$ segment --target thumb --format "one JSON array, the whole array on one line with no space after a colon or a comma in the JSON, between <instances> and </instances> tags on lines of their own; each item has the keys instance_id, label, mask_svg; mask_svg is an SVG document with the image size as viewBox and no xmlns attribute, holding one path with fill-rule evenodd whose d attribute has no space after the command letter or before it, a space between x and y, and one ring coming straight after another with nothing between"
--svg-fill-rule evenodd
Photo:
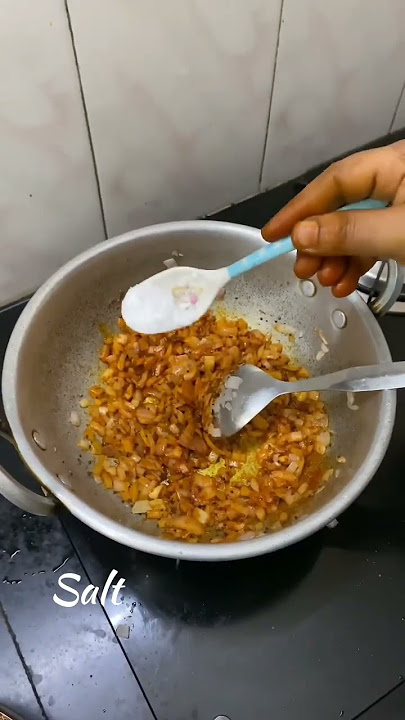
<instances>
[{"instance_id":1,"label":"thumb","mask_svg":"<svg viewBox=\"0 0 405 720\"><path fill-rule=\"evenodd\" d=\"M312 217L295 225L292 234L293 243L298 250L312 255L329 256L346 256L375 257L379 259L395 259L401 262L405 262L405 206L398 206L381 210L363 211L341 211Z\"/></svg>"}]
</instances>

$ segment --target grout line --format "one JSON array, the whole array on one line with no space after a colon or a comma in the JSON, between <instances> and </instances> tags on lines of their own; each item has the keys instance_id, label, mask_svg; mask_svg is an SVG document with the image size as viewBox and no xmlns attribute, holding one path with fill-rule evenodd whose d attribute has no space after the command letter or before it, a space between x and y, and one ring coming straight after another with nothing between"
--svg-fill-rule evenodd
<instances>
[{"instance_id":1,"label":"grout line","mask_svg":"<svg viewBox=\"0 0 405 720\"><path fill-rule=\"evenodd\" d=\"M113 633L128 664L134 678L137 683L143 698L151 713L153 720L157 720L157 716L135 670L122 643L121 639L117 635L107 611L105 607L101 604L98 594L97 597L97 601ZM62 515L60 514L58 519L74 551L76 557L90 583L93 581L85 566L81 556L65 523Z\"/></svg>"},{"instance_id":2,"label":"grout line","mask_svg":"<svg viewBox=\"0 0 405 720\"><path fill-rule=\"evenodd\" d=\"M381 696L374 702L352 718L352 720L361 720L362 717L365 720L367 720L366 715L372 708L376 707L379 703L383 701L390 695L400 688L404 683L403 679L393 687Z\"/></svg>"},{"instance_id":3,"label":"grout line","mask_svg":"<svg viewBox=\"0 0 405 720\"><path fill-rule=\"evenodd\" d=\"M48 716L46 713L32 678L28 665L26 663L14 631L11 625L3 605L0 601L0 616L2 616L8 632L12 641L29 683L42 714L44 720L48 720Z\"/></svg>"},{"instance_id":4,"label":"grout line","mask_svg":"<svg viewBox=\"0 0 405 720\"><path fill-rule=\"evenodd\" d=\"M401 101L404 94L405 88L405 81L404 81L396 106L394 112L389 128L388 133L391 133Z\"/></svg>"},{"instance_id":5,"label":"grout line","mask_svg":"<svg viewBox=\"0 0 405 720\"><path fill-rule=\"evenodd\" d=\"M261 162L259 175L258 192L261 192L261 186L265 159L268 139L270 120L271 110L274 91L279 49L280 41L282 20L284 5L284 0L281 0L279 21L278 26L278 31L276 49L274 59L274 63L272 76L270 90L270 94L264 142Z\"/></svg>"},{"instance_id":6,"label":"grout line","mask_svg":"<svg viewBox=\"0 0 405 720\"><path fill-rule=\"evenodd\" d=\"M97 166L94 146L90 127L90 123L85 98L83 85L79 65L78 57L74 37L72 22L68 4L68 0L64 0L64 4L67 17L68 25L71 38L72 47L79 85L79 88L82 102L90 148L94 170L102 220L105 239L108 238L107 226L104 209L102 197L100 180Z\"/></svg>"}]
</instances>

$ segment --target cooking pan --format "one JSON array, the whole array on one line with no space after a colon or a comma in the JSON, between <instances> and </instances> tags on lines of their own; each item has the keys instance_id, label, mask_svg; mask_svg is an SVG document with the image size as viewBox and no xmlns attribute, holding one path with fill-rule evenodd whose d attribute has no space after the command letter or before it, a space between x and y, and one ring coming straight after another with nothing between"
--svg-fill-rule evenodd
<instances>
[{"instance_id":1,"label":"cooking pan","mask_svg":"<svg viewBox=\"0 0 405 720\"><path fill-rule=\"evenodd\" d=\"M91 248L62 267L32 297L17 322L6 352L2 380L4 406L13 439L23 459L40 484L43 492L36 494L21 485L4 470L0 468L0 493L23 510L41 515L52 513L62 504L87 525L119 543L154 554L192 560L226 560L247 557L273 551L300 540L326 525L354 501L374 475L386 451L393 428L396 400L395 391L365 394L358 400L358 411L349 410L344 396L330 394L326 397L334 437L333 452L348 458L338 475L305 508L304 514L294 525L252 540L227 544L190 544L166 540L111 492L96 484L91 475L91 458L80 451L78 445L86 418L78 403L97 378L99 352L102 342L99 325L113 325L119 316L122 293L131 285L162 269L164 261L176 250L187 265L211 268L227 265L260 247L263 242L258 229L211 221L184 221L157 225L128 233ZM395 262L389 262L388 281L380 297L367 306L357 293L345 299L336 299L316 282L297 280L293 273L294 252L234 280L227 288L225 305L259 329L270 330L276 322L297 328L297 342L287 349L296 359L318 374L349 366L372 364L391 360L390 353L375 316L382 314L392 305L402 288L403 271ZM330 351L317 361L316 356L320 349L319 328L328 341ZM68 421L73 410L81 413L81 427L75 427Z\"/></svg>"}]
</instances>

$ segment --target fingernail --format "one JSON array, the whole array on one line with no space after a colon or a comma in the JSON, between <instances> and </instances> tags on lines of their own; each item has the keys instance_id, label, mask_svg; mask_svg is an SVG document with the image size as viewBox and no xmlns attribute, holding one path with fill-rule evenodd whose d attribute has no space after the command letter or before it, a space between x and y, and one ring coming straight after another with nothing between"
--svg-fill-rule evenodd
<instances>
[{"instance_id":1,"label":"fingernail","mask_svg":"<svg viewBox=\"0 0 405 720\"><path fill-rule=\"evenodd\" d=\"M308 221L304 221L298 224L294 234L294 238L298 246L303 249L312 249L317 247L318 243L319 231L319 227L316 221L310 220Z\"/></svg>"}]
</instances>

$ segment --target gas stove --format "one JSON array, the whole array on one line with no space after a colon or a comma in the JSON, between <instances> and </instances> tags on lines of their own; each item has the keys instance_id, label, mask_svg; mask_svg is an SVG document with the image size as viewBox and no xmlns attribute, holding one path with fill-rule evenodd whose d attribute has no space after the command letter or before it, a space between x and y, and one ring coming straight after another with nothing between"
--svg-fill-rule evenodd
<instances>
[{"instance_id":1,"label":"gas stove","mask_svg":"<svg viewBox=\"0 0 405 720\"><path fill-rule=\"evenodd\" d=\"M0 702L14 710L2 713L30 720L66 720L70 718L137 720L209 720L275 717L291 720L332 718L382 720L405 717L405 570L405 496L403 492L403 431L405 424L405 395L398 393L397 420L389 450L376 476L358 500L339 519L338 524L278 553L229 563L190 563L143 555L95 533L62 509L53 517L39 518L23 512L0 497ZM60 573L75 573L81 591L89 584L102 588L113 567L126 580L118 606L98 602L66 608L53 601ZM300 190L293 181L223 211L210 218L260 227ZM405 310L405 291L389 316L380 321L394 360L404 359L405 341L397 315ZM33 489L38 488L13 447L0 435L0 462L10 473ZM20 303L0 312L0 367L7 341L24 305ZM377 266L361 280L360 289L367 300L381 289L386 270ZM117 632L124 622L127 633Z\"/></svg>"}]
</instances>

